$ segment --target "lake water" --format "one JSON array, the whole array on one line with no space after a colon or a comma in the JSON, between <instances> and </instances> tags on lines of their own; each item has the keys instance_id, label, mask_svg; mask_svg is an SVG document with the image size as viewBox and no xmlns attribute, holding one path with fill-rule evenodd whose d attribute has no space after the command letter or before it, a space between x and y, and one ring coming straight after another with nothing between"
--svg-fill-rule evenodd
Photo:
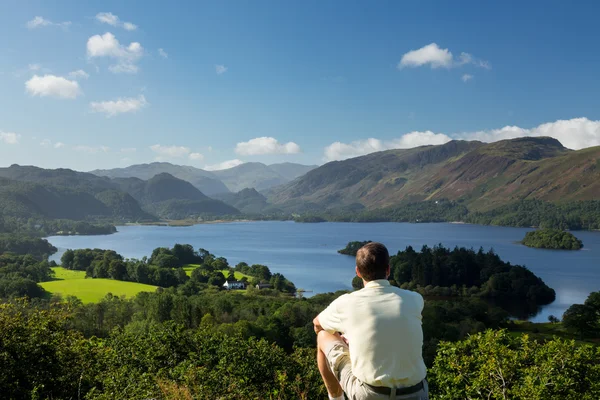
<instances>
[{"instance_id":1,"label":"lake water","mask_svg":"<svg viewBox=\"0 0 600 400\"><path fill-rule=\"evenodd\" d=\"M493 248L503 260L526 266L556 291L557 297L555 302L545 307L531 320L536 321L547 321L548 314L560 317L571 304L583 302L590 292L600 290L600 232L573 232L584 242L584 249L577 251L561 251L534 249L515 243L521 240L529 229L442 223L417 224L401 223L328 223L306 224L290 222L238 222L219 224L204 224L186 227L142 226L120 226L117 234L102 236L55 236L47 239L60 250L52 259L59 259L64 249L91 248L113 249L127 258L140 258L150 255L155 247L170 247L176 243L191 244L197 249L203 247L215 255L226 257L232 266L243 260L249 264L265 264L274 272L281 272L299 288L319 293L351 288L351 281L354 275L354 258L337 254L337 250L343 248L349 241L360 240L380 241L386 245L393 254L411 244L417 251L425 244L432 246L440 243L447 247L461 246L486 249Z\"/></svg>"}]
</instances>

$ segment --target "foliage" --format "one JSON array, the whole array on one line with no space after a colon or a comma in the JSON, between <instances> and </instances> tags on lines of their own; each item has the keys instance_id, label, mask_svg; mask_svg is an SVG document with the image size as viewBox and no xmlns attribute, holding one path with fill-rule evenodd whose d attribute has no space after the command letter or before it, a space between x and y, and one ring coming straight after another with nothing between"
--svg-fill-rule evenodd
<instances>
[{"instance_id":1,"label":"foliage","mask_svg":"<svg viewBox=\"0 0 600 400\"><path fill-rule=\"evenodd\" d=\"M481 247L476 253L473 249L457 248L450 250L439 245L432 248L424 245L419 253L409 246L404 251L400 251L390 259L391 269L391 277L400 287L418 291L425 295L452 296L475 296L505 300L517 300L526 301L536 304L547 304L555 300L555 292L529 270L521 266L514 266L507 262L502 261L492 249L485 253Z\"/></svg>"},{"instance_id":2,"label":"foliage","mask_svg":"<svg viewBox=\"0 0 600 400\"><path fill-rule=\"evenodd\" d=\"M551 249L578 250L583 247L583 242L576 237L571 233L559 230L546 228L534 231L528 232L521 243L529 247Z\"/></svg>"},{"instance_id":3,"label":"foliage","mask_svg":"<svg viewBox=\"0 0 600 400\"><path fill-rule=\"evenodd\" d=\"M443 400L473 398L529 400L541 399L597 399L600 395L600 348L588 345L576 345L574 341L552 340L542 343L530 340L528 336L514 337L504 331L488 331L471 336L462 342L454 343L444 342L440 344L434 364L428 375L433 399Z\"/></svg>"},{"instance_id":4,"label":"foliage","mask_svg":"<svg viewBox=\"0 0 600 400\"><path fill-rule=\"evenodd\" d=\"M341 254L353 256L356 256L359 249L366 245L367 244L372 242L370 241L352 241L347 244L345 248L343 249L338 250L338 253Z\"/></svg>"},{"instance_id":5,"label":"foliage","mask_svg":"<svg viewBox=\"0 0 600 400\"><path fill-rule=\"evenodd\" d=\"M25 296L32 298L37 297L45 297L47 294L42 287L37 284L39 282L49 281L52 277L52 272L51 267L57 265L53 262L41 261L30 255L19 255L7 253L0 256L0 298L24 297Z\"/></svg>"},{"instance_id":6,"label":"foliage","mask_svg":"<svg viewBox=\"0 0 600 400\"><path fill-rule=\"evenodd\" d=\"M7 252L19 254L29 254L39 259L44 259L58 250L45 239L35 238L24 235L8 234L0 234L0 254L7 253Z\"/></svg>"},{"instance_id":7,"label":"foliage","mask_svg":"<svg viewBox=\"0 0 600 400\"><path fill-rule=\"evenodd\" d=\"M87 340L78 332L68 328L68 319L62 308L30 309L25 302L0 304L0 363L2 367L0 373L0 391L4 398L76 398L78 393L84 394L89 390L95 374L97 365L94 355L96 351L93 341Z\"/></svg>"},{"instance_id":8,"label":"foliage","mask_svg":"<svg viewBox=\"0 0 600 400\"><path fill-rule=\"evenodd\" d=\"M600 200L578 201L553 204L549 202L537 200L522 200L485 212L477 212L467 215L466 222L488 225L549 228L565 230L600 229Z\"/></svg>"},{"instance_id":9,"label":"foliage","mask_svg":"<svg viewBox=\"0 0 600 400\"><path fill-rule=\"evenodd\" d=\"M581 339L588 337L593 337L599 333L600 333L600 291L598 292L593 292L589 295L584 304L573 304L567 309L563 315L563 325L568 329L578 334Z\"/></svg>"}]
</instances>

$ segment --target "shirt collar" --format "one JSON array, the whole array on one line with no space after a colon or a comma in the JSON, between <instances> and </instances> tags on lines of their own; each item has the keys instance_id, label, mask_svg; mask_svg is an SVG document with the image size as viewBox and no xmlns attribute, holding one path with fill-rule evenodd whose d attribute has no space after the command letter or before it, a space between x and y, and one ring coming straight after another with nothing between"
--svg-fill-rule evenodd
<instances>
[{"instance_id":1,"label":"shirt collar","mask_svg":"<svg viewBox=\"0 0 600 400\"><path fill-rule=\"evenodd\" d=\"M375 280L367 282L364 287L367 288L371 288L386 287L391 285L387 279L377 279L379 280Z\"/></svg>"}]
</instances>

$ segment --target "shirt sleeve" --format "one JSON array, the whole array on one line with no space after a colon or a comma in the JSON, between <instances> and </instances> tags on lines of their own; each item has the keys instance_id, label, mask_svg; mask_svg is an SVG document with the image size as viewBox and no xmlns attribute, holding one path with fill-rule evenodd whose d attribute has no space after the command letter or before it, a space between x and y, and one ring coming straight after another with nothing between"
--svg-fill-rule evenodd
<instances>
[{"instance_id":1,"label":"shirt sleeve","mask_svg":"<svg viewBox=\"0 0 600 400\"><path fill-rule=\"evenodd\" d=\"M325 331L332 333L339 332L344 333L345 331L342 321L342 316L340 312L339 313L340 306L343 302L343 297L345 296L341 296L335 300L324 310L318 315L319 322Z\"/></svg>"}]
</instances>

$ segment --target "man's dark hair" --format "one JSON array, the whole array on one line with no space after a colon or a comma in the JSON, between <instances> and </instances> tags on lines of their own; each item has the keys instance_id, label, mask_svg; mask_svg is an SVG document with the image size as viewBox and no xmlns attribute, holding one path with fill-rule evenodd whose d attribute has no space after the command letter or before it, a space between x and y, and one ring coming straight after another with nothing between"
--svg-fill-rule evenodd
<instances>
[{"instance_id":1,"label":"man's dark hair","mask_svg":"<svg viewBox=\"0 0 600 400\"><path fill-rule=\"evenodd\" d=\"M362 277L366 281L370 281L380 279L387 279L386 275L389 264L389 254L387 249L383 244L376 242L370 242L358 250L356 258L356 265Z\"/></svg>"}]
</instances>

